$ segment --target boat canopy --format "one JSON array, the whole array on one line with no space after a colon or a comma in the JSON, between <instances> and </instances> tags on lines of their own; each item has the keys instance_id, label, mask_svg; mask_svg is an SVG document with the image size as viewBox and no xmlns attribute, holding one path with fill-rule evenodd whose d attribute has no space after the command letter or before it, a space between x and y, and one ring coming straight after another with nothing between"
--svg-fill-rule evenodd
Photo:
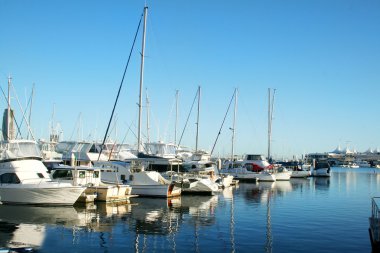
<instances>
[{"instance_id":1,"label":"boat canopy","mask_svg":"<svg viewBox=\"0 0 380 253\"><path fill-rule=\"evenodd\" d=\"M10 159L18 159L28 157L28 158L33 157L42 158L42 155L39 148L38 147L37 143L33 141L11 141L9 142L1 142L0 147L1 153L0 158L1 160Z\"/></svg>"}]
</instances>

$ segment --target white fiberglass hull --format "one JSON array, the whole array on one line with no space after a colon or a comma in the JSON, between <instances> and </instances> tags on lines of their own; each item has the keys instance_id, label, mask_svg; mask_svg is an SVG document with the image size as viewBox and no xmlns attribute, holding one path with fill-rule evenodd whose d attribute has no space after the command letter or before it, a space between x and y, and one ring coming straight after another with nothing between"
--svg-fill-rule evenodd
<instances>
[{"instance_id":1,"label":"white fiberglass hull","mask_svg":"<svg viewBox=\"0 0 380 253\"><path fill-rule=\"evenodd\" d=\"M189 187L183 187L182 189L183 193L203 194L211 195L215 192L218 191L219 188L217 184L208 179L199 178L201 179L196 179L190 183Z\"/></svg>"},{"instance_id":2,"label":"white fiberglass hull","mask_svg":"<svg viewBox=\"0 0 380 253\"><path fill-rule=\"evenodd\" d=\"M230 186L231 186L233 180L233 176L231 175L226 175L222 176L222 184L224 188L226 188Z\"/></svg>"},{"instance_id":3,"label":"white fiberglass hull","mask_svg":"<svg viewBox=\"0 0 380 253\"><path fill-rule=\"evenodd\" d=\"M330 169L328 168L320 168L318 169L313 169L312 172L312 176L323 177L329 177L330 175Z\"/></svg>"},{"instance_id":4,"label":"white fiberglass hull","mask_svg":"<svg viewBox=\"0 0 380 253\"><path fill-rule=\"evenodd\" d=\"M291 176L291 172L289 171L286 171L282 172L278 172L274 173L274 175L276 179L276 181L289 181Z\"/></svg>"},{"instance_id":5,"label":"white fiberglass hull","mask_svg":"<svg viewBox=\"0 0 380 253\"><path fill-rule=\"evenodd\" d=\"M233 175L234 179L252 181L263 181L272 182L276 181L276 177L273 174L266 171L256 172L249 171L244 168L239 167L241 168L229 169L223 169L222 168L221 173L225 175Z\"/></svg>"},{"instance_id":6,"label":"white fiberglass hull","mask_svg":"<svg viewBox=\"0 0 380 253\"><path fill-rule=\"evenodd\" d=\"M8 185L2 184L0 187L0 201L4 204L10 203L11 204L21 204L44 205L73 205L78 199L85 189L84 187L75 186L55 187L48 184L32 185L25 184L17 185Z\"/></svg>"},{"instance_id":7,"label":"white fiberglass hull","mask_svg":"<svg viewBox=\"0 0 380 253\"><path fill-rule=\"evenodd\" d=\"M87 194L96 194L96 201L101 201L105 202L112 201L118 201L127 200L130 198L131 194L131 187L128 185L104 185L100 186L96 186L88 187L85 192Z\"/></svg>"},{"instance_id":8,"label":"white fiberglass hull","mask_svg":"<svg viewBox=\"0 0 380 253\"><path fill-rule=\"evenodd\" d=\"M291 178L305 178L310 176L310 171L292 171Z\"/></svg>"},{"instance_id":9,"label":"white fiberglass hull","mask_svg":"<svg viewBox=\"0 0 380 253\"><path fill-rule=\"evenodd\" d=\"M181 188L178 187L173 184L159 184L155 185L131 185L132 187L132 195L144 196L149 197L166 197L164 198L171 197L180 196L181 194Z\"/></svg>"}]
</instances>

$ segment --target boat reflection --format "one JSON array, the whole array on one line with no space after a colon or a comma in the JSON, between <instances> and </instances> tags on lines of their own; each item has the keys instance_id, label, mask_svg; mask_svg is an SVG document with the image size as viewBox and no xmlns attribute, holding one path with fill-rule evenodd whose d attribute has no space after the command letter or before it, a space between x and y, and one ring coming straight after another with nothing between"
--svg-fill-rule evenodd
<instances>
[{"instance_id":1,"label":"boat reflection","mask_svg":"<svg viewBox=\"0 0 380 253\"><path fill-rule=\"evenodd\" d=\"M314 182L314 185L316 190L322 190L324 191L329 189L330 183L330 177L314 177L313 179L312 177L312 182Z\"/></svg>"},{"instance_id":2,"label":"boat reflection","mask_svg":"<svg viewBox=\"0 0 380 253\"><path fill-rule=\"evenodd\" d=\"M59 248L70 251L90 238L95 239L104 249L111 250L115 247L125 247L124 243L117 246L111 238L122 238L126 230L135 244L128 244L129 250L142 251L157 251L169 249L175 251L177 236L181 226L186 222L186 227L193 227L195 232L192 238L187 238L198 244L202 239L198 234L199 228L212 226L216 224L215 209L217 208L219 195L207 196L188 196L170 199L152 198L135 198L126 203L99 203L66 207L24 206L0 205L0 248L29 247L46 252ZM167 241L166 245L157 245L158 238ZM56 240L64 234L64 240ZM233 194L226 191L225 194Z\"/></svg>"},{"instance_id":3,"label":"boat reflection","mask_svg":"<svg viewBox=\"0 0 380 253\"><path fill-rule=\"evenodd\" d=\"M16 248L25 247L38 248L42 246L45 239L47 226L60 226L65 228L78 230L84 228L89 231L108 231L110 228L109 224L116 222L115 218L130 212L130 203L102 203L80 206L57 206L53 207L45 206L7 205L0 205L0 248Z\"/></svg>"},{"instance_id":4,"label":"boat reflection","mask_svg":"<svg viewBox=\"0 0 380 253\"><path fill-rule=\"evenodd\" d=\"M164 198L134 198L132 202L133 206L131 212L131 219L129 219L129 228L134 231L138 234L146 234L165 235L176 232L180 223L180 215L174 211L176 207L180 206L181 202L181 198L162 199Z\"/></svg>"}]
</instances>

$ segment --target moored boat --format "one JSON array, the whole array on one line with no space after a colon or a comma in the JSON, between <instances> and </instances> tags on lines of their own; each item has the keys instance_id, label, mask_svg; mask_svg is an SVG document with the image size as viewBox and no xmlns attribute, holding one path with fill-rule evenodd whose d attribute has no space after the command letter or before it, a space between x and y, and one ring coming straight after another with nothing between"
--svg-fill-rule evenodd
<instances>
[{"instance_id":1,"label":"moored boat","mask_svg":"<svg viewBox=\"0 0 380 253\"><path fill-rule=\"evenodd\" d=\"M42 157L40 151L37 146L36 142L25 140L9 140L0 143L0 190L1 202L5 204L9 203L16 204L30 204L53 205L73 205L86 188L80 186L74 186L69 183L56 182L51 180L46 168L42 162Z\"/></svg>"}]
</instances>

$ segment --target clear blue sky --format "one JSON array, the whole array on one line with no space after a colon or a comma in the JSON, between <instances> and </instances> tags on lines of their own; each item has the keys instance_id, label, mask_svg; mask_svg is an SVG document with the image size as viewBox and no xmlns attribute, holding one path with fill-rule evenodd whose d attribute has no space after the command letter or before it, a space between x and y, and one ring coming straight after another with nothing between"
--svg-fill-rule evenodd
<instances>
[{"instance_id":1,"label":"clear blue sky","mask_svg":"<svg viewBox=\"0 0 380 253\"><path fill-rule=\"evenodd\" d=\"M200 148L211 150L235 87L239 89L236 129L236 153L267 153L267 89L276 88L273 130L272 154L277 157L299 155L309 152L331 151L339 144L360 151L380 146L380 119L379 115L380 75L380 0L281 0L259 1L255 0L235 1L198 0L188 1L161 0L147 2L149 7L148 16L144 88L148 89L151 105L151 140L173 141L175 116L173 107L176 89L180 92L178 136L182 130L198 85L202 86L200 127ZM12 80L21 104L25 107L34 82L36 88L32 111L32 127L37 138L47 138L49 123L55 104L55 119L62 127L65 139L102 139L105 131L138 23L145 1L99 1L0 0L0 86L6 91L8 74L12 75ZM141 37L140 32L116 112L116 126L110 135L122 140L130 124L136 133ZM214 153L228 155L231 149L232 109L227 118ZM181 144L195 147L195 109ZM12 101L19 122L21 113L14 94ZM135 137L129 131L126 142L136 143ZM0 106L6 108L5 100L1 99Z\"/></svg>"}]
</instances>

